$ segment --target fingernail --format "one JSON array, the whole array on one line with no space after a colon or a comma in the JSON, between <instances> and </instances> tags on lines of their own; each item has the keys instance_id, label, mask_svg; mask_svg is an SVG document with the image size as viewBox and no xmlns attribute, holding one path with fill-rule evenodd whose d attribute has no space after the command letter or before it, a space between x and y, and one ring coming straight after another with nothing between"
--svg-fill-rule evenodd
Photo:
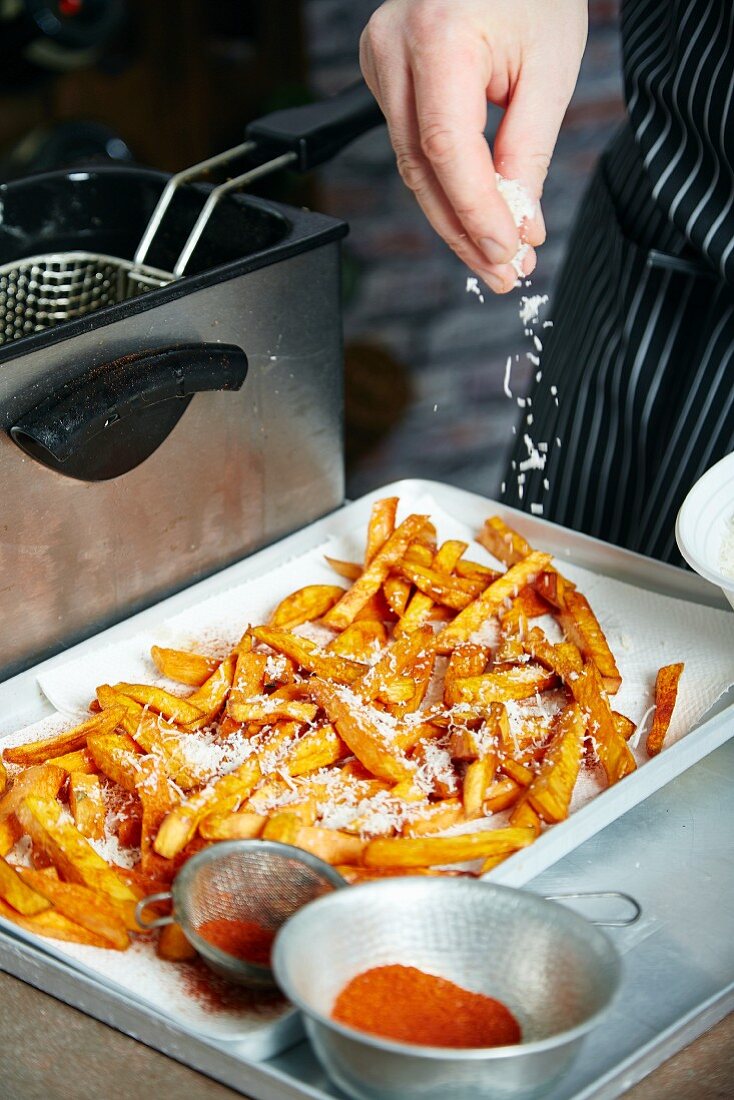
<instances>
[{"instance_id":1,"label":"fingernail","mask_svg":"<svg viewBox=\"0 0 734 1100\"><path fill-rule=\"evenodd\" d=\"M529 247L522 263L522 270L525 275L530 275L534 271L537 264L537 256L534 248Z\"/></svg>"},{"instance_id":2,"label":"fingernail","mask_svg":"<svg viewBox=\"0 0 734 1100\"><path fill-rule=\"evenodd\" d=\"M511 256L507 248L503 246L498 242L490 238L484 238L479 242L483 252L492 264L499 264L508 262Z\"/></svg>"}]
</instances>

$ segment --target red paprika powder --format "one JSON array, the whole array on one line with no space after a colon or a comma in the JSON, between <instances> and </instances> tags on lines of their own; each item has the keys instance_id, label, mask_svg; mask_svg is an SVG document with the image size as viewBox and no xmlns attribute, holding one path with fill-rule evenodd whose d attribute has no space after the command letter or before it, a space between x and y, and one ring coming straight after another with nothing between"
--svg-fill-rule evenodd
<instances>
[{"instance_id":1,"label":"red paprika powder","mask_svg":"<svg viewBox=\"0 0 734 1100\"><path fill-rule=\"evenodd\" d=\"M333 1020L351 1027L403 1043L458 1048L474 1048L516 1044L520 1042L521 1030L517 1021L505 1005L491 997L468 991L448 980L428 974L411 966L389 965L371 969L352 979L338 996L332 1011Z\"/></svg>"},{"instance_id":2,"label":"red paprika powder","mask_svg":"<svg viewBox=\"0 0 734 1100\"><path fill-rule=\"evenodd\" d=\"M214 946L243 961L263 966L270 966L272 945L276 934L274 930L268 929L252 921L236 919L220 918L206 921L199 925L196 930L200 936Z\"/></svg>"}]
</instances>

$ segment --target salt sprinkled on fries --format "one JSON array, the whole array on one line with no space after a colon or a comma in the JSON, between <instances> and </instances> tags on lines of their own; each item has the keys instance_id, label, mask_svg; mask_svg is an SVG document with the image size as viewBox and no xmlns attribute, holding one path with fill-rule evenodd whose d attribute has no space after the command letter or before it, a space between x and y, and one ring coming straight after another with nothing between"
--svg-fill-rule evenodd
<instances>
[{"instance_id":1,"label":"salt sprinkled on fries","mask_svg":"<svg viewBox=\"0 0 734 1100\"><path fill-rule=\"evenodd\" d=\"M601 768L609 785L620 781L637 766L629 746L636 726L610 704L622 682L614 655L588 600L554 566L550 555L534 549L499 517L488 518L477 540L498 561L497 571L465 557L470 547L457 539L440 544L429 516L411 515L397 523L398 499L386 498L374 504L362 562L328 561L340 583L307 585L282 600L266 624L248 624L238 644L220 660L192 652L152 646L152 665L179 689L123 681L98 686L90 718L67 732L4 750L0 774L0 915L35 934L116 950L130 946L135 901L171 882L186 859L211 843L238 838L277 839L300 847L335 865L350 883L397 874L485 873L568 815L581 769ZM648 755L661 752L684 666L675 663L658 672ZM159 940L159 955L175 960L189 956L177 929Z\"/></svg>"}]
</instances>

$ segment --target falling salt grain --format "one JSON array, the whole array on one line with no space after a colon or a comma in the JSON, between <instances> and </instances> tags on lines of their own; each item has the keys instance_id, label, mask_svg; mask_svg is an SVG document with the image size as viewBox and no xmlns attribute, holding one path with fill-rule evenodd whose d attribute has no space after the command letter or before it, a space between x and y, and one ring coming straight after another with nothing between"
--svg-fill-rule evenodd
<instances>
[{"instance_id":1,"label":"falling salt grain","mask_svg":"<svg viewBox=\"0 0 734 1100\"><path fill-rule=\"evenodd\" d=\"M467 277L466 284L466 292L475 294L479 298L480 303L484 303L484 297L476 277Z\"/></svg>"},{"instance_id":2,"label":"falling salt grain","mask_svg":"<svg viewBox=\"0 0 734 1100\"><path fill-rule=\"evenodd\" d=\"M508 356L505 369L505 373L503 387L505 395L511 399L513 396L510 386L510 380L512 365L512 357Z\"/></svg>"},{"instance_id":3,"label":"falling salt grain","mask_svg":"<svg viewBox=\"0 0 734 1100\"><path fill-rule=\"evenodd\" d=\"M536 324L539 319L539 311L540 307L548 302L548 295L534 295L532 296L522 296L519 313L520 319L526 326ZM550 322L544 322L543 327L547 326ZM527 335L532 334L528 330Z\"/></svg>"},{"instance_id":4,"label":"falling salt grain","mask_svg":"<svg viewBox=\"0 0 734 1100\"><path fill-rule=\"evenodd\" d=\"M530 508L532 514L537 515L543 515L543 505L539 503L531 503Z\"/></svg>"},{"instance_id":5,"label":"falling salt grain","mask_svg":"<svg viewBox=\"0 0 734 1100\"><path fill-rule=\"evenodd\" d=\"M521 471L536 469L541 470L545 469L547 457L536 448L530 436L525 432L523 439L528 451L528 457L520 463L519 467Z\"/></svg>"}]
</instances>

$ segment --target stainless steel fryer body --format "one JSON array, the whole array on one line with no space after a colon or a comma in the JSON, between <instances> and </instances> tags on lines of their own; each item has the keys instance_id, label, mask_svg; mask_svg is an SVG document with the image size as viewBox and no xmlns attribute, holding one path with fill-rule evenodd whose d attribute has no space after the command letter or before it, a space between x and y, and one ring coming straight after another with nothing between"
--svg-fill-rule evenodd
<instances>
[{"instance_id":1,"label":"stainless steel fryer body","mask_svg":"<svg viewBox=\"0 0 734 1100\"><path fill-rule=\"evenodd\" d=\"M327 513L343 502L343 383L338 241L331 241L100 326L92 321L87 330L34 349L0 364L0 405L12 408L16 394L43 396L50 376L65 379L86 368L140 350L185 342L220 342L240 345L249 357L249 373L240 391L196 394L177 425L156 451L132 471L107 481L82 482L57 473L24 454L5 431L0 431L0 674L2 678Z\"/></svg>"}]
</instances>

